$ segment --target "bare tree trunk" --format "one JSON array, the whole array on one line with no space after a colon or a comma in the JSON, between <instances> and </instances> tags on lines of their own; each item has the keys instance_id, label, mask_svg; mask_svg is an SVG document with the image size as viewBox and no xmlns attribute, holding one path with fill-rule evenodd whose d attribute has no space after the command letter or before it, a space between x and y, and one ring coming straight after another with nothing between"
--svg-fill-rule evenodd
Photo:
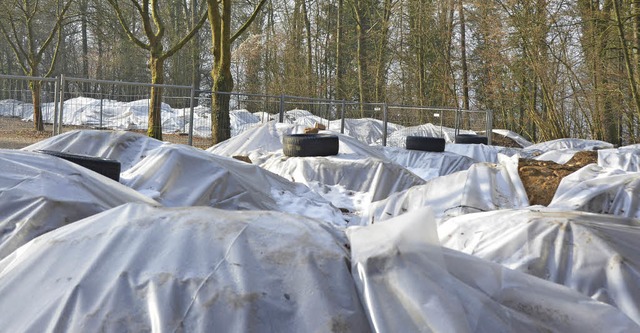
<instances>
[{"instance_id":1,"label":"bare tree trunk","mask_svg":"<svg viewBox=\"0 0 640 333\"><path fill-rule=\"evenodd\" d=\"M162 87L152 86L151 88L147 135L158 140L162 140L162 129L161 110L163 90ZM164 59L152 54L150 61L150 65L152 80L152 84L164 84Z\"/></svg>"},{"instance_id":2,"label":"bare tree trunk","mask_svg":"<svg viewBox=\"0 0 640 333\"><path fill-rule=\"evenodd\" d=\"M464 12L463 0L459 0L459 8L460 30L460 38L462 75L463 102L463 108L469 111L470 107L469 96L468 69L466 50L466 26Z\"/></svg>"},{"instance_id":3,"label":"bare tree trunk","mask_svg":"<svg viewBox=\"0 0 640 333\"><path fill-rule=\"evenodd\" d=\"M343 59L343 19L342 17L344 8L343 4L343 0L338 0L337 15L336 22L337 20L336 43L336 69L335 90L336 98L340 100L345 99L346 95L344 89L344 79L345 71Z\"/></svg>"},{"instance_id":4,"label":"bare tree trunk","mask_svg":"<svg viewBox=\"0 0 640 333\"><path fill-rule=\"evenodd\" d=\"M44 131L44 127L42 114L41 109L42 111L41 100L41 81L30 81L29 85L32 96L33 109L34 113L33 115L34 127L35 131Z\"/></svg>"},{"instance_id":5,"label":"bare tree trunk","mask_svg":"<svg viewBox=\"0 0 640 333\"><path fill-rule=\"evenodd\" d=\"M618 34L622 48L627 75L628 84L631 91L636 110L636 114L640 117L640 97L638 93L638 88L635 80L634 69L636 67L631 64L631 60L629 54L629 49L625 35L622 18L620 16L620 12L618 2L614 0L613 5L615 16L616 25L618 30Z\"/></svg>"},{"instance_id":6,"label":"bare tree trunk","mask_svg":"<svg viewBox=\"0 0 640 333\"><path fill-rule=\"evenodd\" d=\"M375 101L373 95L371 87L374 82L371 77L371 59L374 55L370 33L371 25L370 11L372 8L372 3L367 0L354 0L354 10L357 22L357 55L358 77L358 84L360 107L360 116L365 118L365 103L370 103Z\"/></svg>"},{"instance_id":7,"label":"bare tree trunk","mask_svg":"<svg viewBox=\"0 0 640 333\"><path fill-rule=\"evenodd\" d=\"M79 3L80 7L81 21L82 50L82 74L84 78L89 78L89 58L88 35L88 0L81 0ZM89 92L89 83L83 83L83 92L85 93Z\"/></svg>"},{"instance_id":8,"label":"bare tree trunk","mask_svg":"<svg viewBox=\"0 0 640 333\"><path fill-rule=\"evenodd\" d=\"M309 19L309 15L307 7L305 0L303 0L301 6L302 4L302 13L305 26L306 33L307 47L307 60L306 67L308 87L307 88L309 93L315 93L316 91L314 81L315 83L315 78L312 59L313 59L312 43L311 32L311 24Z\"/></svg>"}]
</instances>

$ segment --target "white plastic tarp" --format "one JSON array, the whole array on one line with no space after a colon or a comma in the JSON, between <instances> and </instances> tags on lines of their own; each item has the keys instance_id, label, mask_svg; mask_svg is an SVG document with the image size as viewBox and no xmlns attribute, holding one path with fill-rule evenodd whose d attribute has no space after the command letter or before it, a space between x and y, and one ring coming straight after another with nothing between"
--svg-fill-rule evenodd
<instances>
[{"instance_id":1,"label":"white plastic tarp","mask_svg":"<svg viewBox=\"0 0 640 333\"><path fill-rule=\"evenodd\" d=\"M298 216L274 212L233 212L204 207L178 208L155 208L144 205L128 204L89 218L37 238L0 262L0 328L6 332L366 332L370 329L350 272L347 240L343 233L324 223Z\"/></svg>"},{"instance_id":2,"label":"white plastic tarp","mask_svg":"<svg viewBox=\"0 0 640 333\"><path fill-rule=\"evenodd\" d=\"M47 150L86 155L115 160L121 163L121 171L124 172L144 158L150 151L164 144L163 142L144 135L126 131L77 130L68 132L46 139L22 149L28 151Z\"/></svg>"},{"instance_id":3,"label":"white plastic tarp","mask_svg":"<svg viewBox=\"0 0 640 333\"><path fill-rule=\"evenodd\" d=\"M596 140L591 140L568 138L562 138L531 145L525 148L524 147L524 151L536 151L536 150L544 152L561 149L570 149L589 150L604 149L613 148L612 144L604 141Z\"/></svg>"},{"instance_id":4,"label":"white plastic tarp","mask_svg":"<svg viewBox=\"0 0 640 333\"><path fill-rule=\"evenodd\" d=\"M476 161L469 157L449 152L429 152L413 150L408 150L404 148L392 147L380 147L380 151L384 153L387 159L399 164L420 177L425 180L469 169Z\"/></svg>"},{"instance_id":5,"label":"white plastic tarp","mask_svg":"<svg viewBox=\"0 0 640 333\"><path fill-rule=\"evenodd\" d=\"M215 154L229 157L239 155L249 156L252 160L256 159L262 155L277 151L282 149L282 137L287 134L293 134L298 133L305 128L289 124L283 124L272 121L254 128L237 136L224 141L206 150Z\"/></svg>"},{"instance_id":6,"label":"white plastic tarp","mask_svg":"<svg viewBox=\"0 0 640 333\"><path fill-rule=\"evenodd\" d=\"M380 144L384 135L384 124L381 120L370 118L366 118L356 119L348 118L344 120L344 134L352 137L366 144ZM338 119L329 122L327 129L337 133L341 133L342 120ZM395 131L403 128L403 126L391 123L387 123L387 136L391 135Z\"/></svg>"},{"instance_id":7,"label":"white plastic tarp","mask_svg":"<svg viewBox=\"0 0 640 333\"><path fill-rule=\"evenodd\" d=\"M554 197L548 207L569 210L574 210L630 217L640 218L640 172L628 172L618 169L603 168L595 164L590 164L563 178L560 183Z\"/></svg>"},{"instance_id":8,"label":"white plastic tarp","mask_svg":"<svg viewBox=\"0 0 640 333\"><path fill-rule=\"evenodd\" d=\"M438 227L438 232L443 245L508 267L529 274L566 286L594 299L617 307L640 325L640 230L640 220L588 213L553 210L541 207L531 209L509 210L472 214L453 218ZM640 328L636 328L633 332L638 332Z\"/></svg>"},{"instance_id":9,"label":"white plastic tarp","mask_svg":"<svg viewBox=\"0 0 640 333\"><path fill-rule=\"evenodd\" d=\"M532 143L520 135L512 131L504 129L493 129L492 132L506 137L511 139L514 141L523 148L532 145Z\"/></svg>"},{"instance_id":10,"label":"white plastic tarp","mask_svg":"<svg viewBox=\"0 0 640 333\"><path fill-rule=\"evenodd\" d=\"M345 223L341 213L337 208L302 184L296 184L252 164L221 156L215 155L199 149L181 145L165 145L147 153L147 157L126 172L121 174L121 183L126 185L148 196L169 207L192 206L207 206L230 210L270 210L281 211L319 218L341 225Z\"/></svg>"},{"instance_id":11,"label":"white plastic tarp","mask_svg":"<svg viewBox=\"0 0 640 333\"><path fill-rule=\"evenodd\" d=\"M446 142L455 142L455 130L456 129L429 123L420 125L402 128L390 134L387 139L387 145L391 147L406 147L406 137L409 136L437 137L444 138ZM459 134L476 134L473 131L461 130L460 129Z\"/></svg>"},{"instance_id":12,"label":"white plastic tarp","mask_svg":"<svg viewBox=\"0 0 640 333\"><path fill-rule=\"evenodd\" d=\"M517 157L509 158L502 156L500 164L478 163L473 165L466 171L462 171L430 180L424 185L413 187L403 192L398 192L381 201L373 203L363 215L360 224L371 224L380 222L405 213L414 211L426 206L430 206L439 222L454 216L475 212L524 207L529 205L528 198L526 192L517 172Z\"/></svg>"},{"instance_id":13,"label":"white plastic tarp","mask_svg":"<svg viewBox=\"0 0 640 333\"><path fill-rule=\"evenodd\" d=\"M352 272L372 326L375 332L614 332L637 332L640 328L619 310L606 304L593 300L570 289L457 251L442 248L438 242L433 219L428 212L422 210L396 218L393 222L347 229L352 251Z\"/></svg>"},{"instance_id":14,"label":"white plastic tarp","mask_svg":"<svg viewBox=\"0 0 640 333\"><path fill-rule=\"evenodd\" d=\"M616 149L604 149L598 151L598 165L603 167L620 169L631 172L640 172L640 147L629 146Z\"/></svg>"},{"instance_id":15,"label":"white plastic tarp","mask_svg":"<svg viewBox=\"0 0 640 333\"><path fill-rule=\"evenodd\" d=\"M458 144L450 143L445 145L445 151L454 153L471 158L478 162L498 163L498 154L500 151L498 147L491 146L482 144Z\"/></svg>"},{"instance_id":16,"label":"white plastic tarp","mask_svg":"<svg viewBox=\"0 0 640 333\"><path fill-rule=\"evenodd\" d=\"M575 148L566 148L562 149L551 150L543 153L534 157L533 159L541 161L551 161L560 164L564 164L568 162L577 152L584 151L583 149Z\"/></svg>"},{"instance_id":17,"label":"white plastic tarp","mask_svg":"<svg viewBox=\"0 0 640 333\"><path fill-rule=\"evenodd\" d=\"M414 186L424 184L424 180L397 164L374 158L359 158L353 159L343 158L339 156L317 157L310 158L304 157L294 157L284 158L280 156L273 156L260 166L289 180L306 184L314 182L326 185L339 185L348 190L358 192L365 192L371 194L371 200L376 201L384 199L393 193L405 190Z\"/></svg>"},{"instance_id":18,"label":"white plastic tarp","mask_svg":"<svg viewBox=\"0 0 640 333\"><path fill-rule=\"evenodd\" d=\"M158 203L121 184L90 170L54 156L17 150L0 149L0 211L0 258L5 257L19 247L36 237L63 226L128 202L140 202L158 205Z\"/></svg>"}]
</instances>

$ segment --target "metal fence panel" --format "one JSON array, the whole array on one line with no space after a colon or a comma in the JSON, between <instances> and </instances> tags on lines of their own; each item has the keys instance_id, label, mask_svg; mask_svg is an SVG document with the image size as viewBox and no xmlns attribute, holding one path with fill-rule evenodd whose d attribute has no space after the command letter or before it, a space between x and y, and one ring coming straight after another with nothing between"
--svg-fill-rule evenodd
<instances>
[{"instance_id":1,"label":"metal fence panel","mask_svg":"<svg viewBox=\"0 0 640 333\"><path fill-rule=\"evenodd\" d=\"M53 134L55 120L57 96L56 93L56 85L57 79L53 78L31 77L4 75L0 75L0 116L19 118L25 121L33 122L34 109L32 89L29 85L36 84L40 84L40 95L41 110L45 131Z\"/></svg>"},{"instance_id":2,"label":"metal fence panel","mask_svg":"<svg viewBox=\"0 0 640 333\"><path fill-rule=\"evenodd\" d=\"M43 117L49 131L58 132L79 128L126 130L147 133L151 88L162 88L163 98L161 106L163 137L169 136L171 142L207 147L211 143L212 91L198 91L188 86L161 85L61 77L57 79L46 79L0 75L0 115L27 119L33 114L29 82L43 82L41 97L43 104ZM233 137L248 129L270 121L276 121L310 127L321 124L330 130L346 134L368 144L386 145L390 135L403 128L430 124L441 129L440 136L444 136L442 128L454 129L456 134L460 131L491 132L491 113L487 111L475 111L441 108L389 105L382 103L366 103L301 97L217 92L216 96L225 95L229 98L230 119L229 130ZM60 91L63 103L59 103L59 113L56 107L57 90ZM53 127L59 118L58 131ZM55 86L59 79L59 90Z\"/></svg>"}]
</instances>

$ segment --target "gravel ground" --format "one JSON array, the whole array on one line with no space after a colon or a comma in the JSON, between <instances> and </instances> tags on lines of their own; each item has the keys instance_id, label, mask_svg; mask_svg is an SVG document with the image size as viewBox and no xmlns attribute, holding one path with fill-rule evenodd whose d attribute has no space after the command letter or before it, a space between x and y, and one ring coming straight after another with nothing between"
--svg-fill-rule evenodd
<instances>
[{"instance_id":1,"label":"gravel ground","mask_svg":"<svg viewBox=\"0 0 640 333\"><path fill-rule=\"evenodd\" d=\"M4 117L0 117L0 149L19 149L51 137L53 133L53 124L45 124L45 131L41 132L35 131L32 122L25 122L18 118ZM174 143L188 144L188 136L177 135L173 134L163 134L163 140ZM193 138L194 146L200 148L205 149L211 146L210 139L198 138ZM83 128L76 126L63 126L63 132L70 131Z\"/></svg>"}]
</instances>

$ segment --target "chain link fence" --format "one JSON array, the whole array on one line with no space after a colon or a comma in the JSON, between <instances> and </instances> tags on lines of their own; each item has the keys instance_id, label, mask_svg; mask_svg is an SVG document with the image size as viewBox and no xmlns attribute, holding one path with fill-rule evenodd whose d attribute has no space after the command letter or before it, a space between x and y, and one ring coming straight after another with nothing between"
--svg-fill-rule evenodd
<instances>
[{"instance_id":1,"label":"chain link fence","mask_svg":"<svg viewBox=\"0 0 640 333\"><path fill-rule=\"evenodd\" d=\"M0 116L19 118L25 121L33 122L34 112L34 102L37 100L40 104L40 109L44 125L44 130L53 134L54 129L55 117L57 111L59 95L57 93L58 79L54 78L33 77L29 77L5 75L0 75ZM34 99L34 93L38 94L36 99Z\"/></svg>"},{"instance_id":2,"label":"chain link fence","mask_svg":"<svg viewBox=\"0 0 640 333\"><path fill-rule=\"evenodd\" d=\"M41 84L40 95L43 118L46 128L52 135L77 128L124 130L146 133L149 122L149 108L152 89L162 89L161 113L163 137L170 137L172 142L206 147L211 141L212 92L197 90L189 86L165 85L73 78L61 76L56 78L36 78L0 75L0 116L20 118L26 121L33 120L33 98L30 87L33 83ZM230 134L235 136L251 128L270 121L292 124L307 128L322 125L329 130L346 134L368 144L383 145L400 145L399 138L408 135L424 135L444 137L451 142L457 133L480 132L491 133L491 112L368 103L302 97L218 92L217 96L224 95L229 98Z\"/></svg>"}]
</instances>

